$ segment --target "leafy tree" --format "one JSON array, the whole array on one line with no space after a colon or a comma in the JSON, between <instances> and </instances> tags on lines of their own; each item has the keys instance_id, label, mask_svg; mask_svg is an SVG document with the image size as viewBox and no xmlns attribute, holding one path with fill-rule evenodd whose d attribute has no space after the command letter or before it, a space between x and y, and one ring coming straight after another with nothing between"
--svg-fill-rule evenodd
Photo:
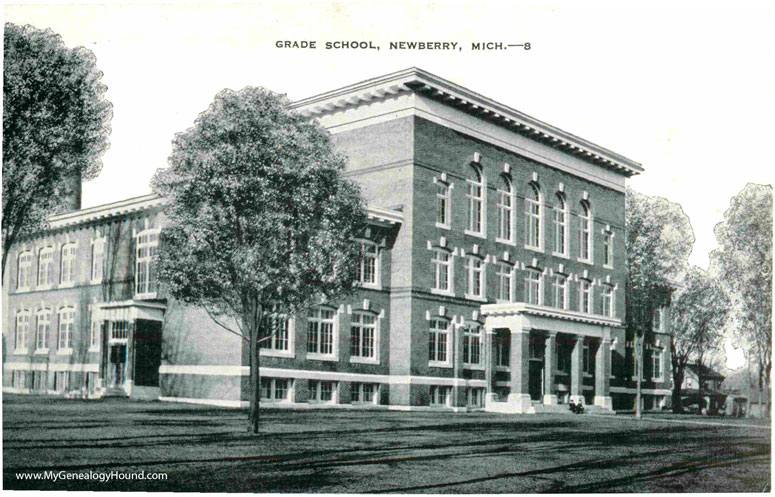
<instances>
[{"instance_id":1,"label":"leafy tree","mask_svg":"<svg viewBox=\"0 0 775 497\"><path fill-rule=\"evenodd\" d=\"M168 218L160 239L159 277L173 298L203 307L219 326L242 337L250 347L250 406L249 431L258 432L260 391L259 354L260 341L269 337L267 313L293 315L310 306L339 298L354 289L361 246L352 240L362 235L366 225L365 209L356 185L341 178L347 160L333 151L327 132L321 126L287 110L287 99L264 89L249 87L237 92L224 89L196 120L193 127L175 136L168 169L159 170L152 181L153 190L169 199L165 212Z\"/></svg>"},{"instance_id":2,"label":"leafy tree","mask_svg":"<svg viewBox=\"0 0 775 497\"><path fill-rule=\"evenodd\" d=\"M701 366L705 361L718 347L723 336L723 331L727 317L729 303L719 281L698 267L690 267L672 299L671 308L672 317L671 352L671 363L674 386L672 394L673 412L681 412L681 386L684 380L686 366L692 359ZM703 379L699 377L701 386Z\"/></svg>"},{"instance_id":3,"label":"leafy tree","mask_svg":"<svg viewBox=\"0 0 775 497\"><path fill-rule=\"evenodd\" d=\"M80 197L80 181L92 179L101 172L101 156L108 146L109 124L112 117L112 106L103 96L107 88L100 82L102 74L97 68L94 53L82 47L70 49L65 46L60 36L51 31L6 23L4 35L3 156L2 272L4 276L9 248L20 237L40 229L49 215L62 208L67 198L75 194Z\"/></svg>"},{"instance_id":4,"label":"leafy tree","mask_svg":"<svg viewBox=\"0 0 775 497\"><path fill-rule=\"evenodd\" d=\"M629 276L626 282L626 326L628 333L635 337L635 356L637 374L636 416L640 417L640 389L643 372L643 343L651 329L654 311L669 304L671 295L685 267L694 242L694 234L688 218L679 205L663 198L646 196L628 188L626 192L626 207L625 218L627 265Z\"/></svg>"},{"instance_id":5,"label":"leafy tree","mask_svg":"<svg viewBox=\"0 0 775 497\"><path fill-rule=\"evenodd\" d=\"M724 214L724 220L714 228L719 248L711 254L711 266L717 272L732 303L735 330L734 335L747 351L748 361L756 366L760 400L765 388L769 393L772 362L772 232L773 225L772 212L772 187L768 185L758 185L748 183L740 193L731 199L730 207Z\"/></svg>"}]
</instances>

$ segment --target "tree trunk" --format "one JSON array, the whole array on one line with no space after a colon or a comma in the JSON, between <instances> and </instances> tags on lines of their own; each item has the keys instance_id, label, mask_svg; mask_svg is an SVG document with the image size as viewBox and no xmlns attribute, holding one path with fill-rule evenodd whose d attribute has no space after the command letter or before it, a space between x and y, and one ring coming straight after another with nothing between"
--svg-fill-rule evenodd
<instances>
[{"instance_id":1,"label":"tree trunk","mask_svg":"<svg viewBox=\"0 0 775 497\"><path fill-rule=\"evenodd\" d=\"M673 377L674 387L672 393L672 413L682 413L682 403L681 398L683 378L683 370L679 371L674 371Z\"/></svg>"},{"instance_id":2,"label":"tree trunk","mask_svg":"<svg viewBox=\"0 0 775 497\"><path fill-rule=\"evenodd\" d=\"M246 311L243 320L249 331L249 379L249 414L247 431L256 435L259 431L259 424L260 418L259 407L261 391L260 378L260 350L259 343L261 328L263 324L263 306L255 301L249 301L245 307Z\"/></svg>"}]
</instances>

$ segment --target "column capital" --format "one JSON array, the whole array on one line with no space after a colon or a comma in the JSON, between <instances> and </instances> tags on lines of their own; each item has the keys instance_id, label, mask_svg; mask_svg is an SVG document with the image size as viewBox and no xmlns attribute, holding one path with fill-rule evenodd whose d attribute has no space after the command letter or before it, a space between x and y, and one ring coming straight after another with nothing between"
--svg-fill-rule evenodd
<instances>
[{"instance_id":1,"label":"column capital","mask_svg":"<svg viewBox=\"0 0 775 497\"><path fill-rule=\"evenodd\" d=\"M559 332L553 331L549 331L551 332L547 332L547 337L550 338L554 339L557 337L558 333Z\"/></svg>"}]
</instances>

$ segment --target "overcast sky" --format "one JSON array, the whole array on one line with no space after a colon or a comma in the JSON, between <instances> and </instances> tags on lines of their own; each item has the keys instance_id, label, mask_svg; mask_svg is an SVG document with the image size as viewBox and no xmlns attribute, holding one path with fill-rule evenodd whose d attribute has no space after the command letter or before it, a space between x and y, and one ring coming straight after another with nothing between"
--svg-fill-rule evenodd
<instances>
[{"instance_id":1,"label":"overcast sky","mask_svg":"<svg viewBox=\"0 0 775 497\"><path fill-rule=\"evenodd\" d=\"M680 203L692 222L697 240L690 261L705 268L716 241L712 230L733 197L747 182L772 183L775 100L775 13L772 2L729 2L722 3L586 2L509 5L499 4L380 4L349 3L213 5L154 4L104 5L6 5L4 21L54 29L69 46L83 45L95 52L113 108L111 143L100 177L84 185L84 207L149 193L149 182L156 168L165 167L173 135L188 128L221 89L255 85L281 92L295 100L410 66L419 67L642 163L646 172L628 182L636 190ZM390 41L457 41L464 50L451 52L388 50ZM471 42L531 43L531 50L471 51ZM380 50L324 50L325 41L372 41ZM317 50L276 49L277 40L316 40Z\"/></svg>"}]
</instances>

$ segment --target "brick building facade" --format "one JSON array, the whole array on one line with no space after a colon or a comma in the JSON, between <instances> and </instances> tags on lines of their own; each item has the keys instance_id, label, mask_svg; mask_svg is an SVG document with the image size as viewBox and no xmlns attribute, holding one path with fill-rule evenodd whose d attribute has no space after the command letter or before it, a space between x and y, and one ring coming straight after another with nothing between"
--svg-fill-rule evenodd
<instances>
[{"instance_id":1,"label":"brick building facade","mask_svg":"<svg viewBox=\"0 0 775 497\"><path fill-rule=\"evenodd\" d=\"M296 102L292 109L321 122L331 133L337 149L349 157L347 176L358 182L369 207L370 226L363 242L362 290L348 301L311 310L301 316L273 318L276 335L262 350L262 402L280 406L387 406L398 409L483 409L507 412L537 412L574 399L604 409L631 408L634 393L631 341L622 327L625 312L624 179L643 170L639 164L421 70L408 69ZM163 223L159 198L147 196L53 217L49 231L13 247L5 287L3 390L19 392L79 392L95 396L113 394L238 406L247 400L247 352L238 338L221 331L201 310L180 305L155 292L153 269L149 263ZM643 393L656 397L669 395L669 339L651 338Z\"/></svg>"}]
</instances>

